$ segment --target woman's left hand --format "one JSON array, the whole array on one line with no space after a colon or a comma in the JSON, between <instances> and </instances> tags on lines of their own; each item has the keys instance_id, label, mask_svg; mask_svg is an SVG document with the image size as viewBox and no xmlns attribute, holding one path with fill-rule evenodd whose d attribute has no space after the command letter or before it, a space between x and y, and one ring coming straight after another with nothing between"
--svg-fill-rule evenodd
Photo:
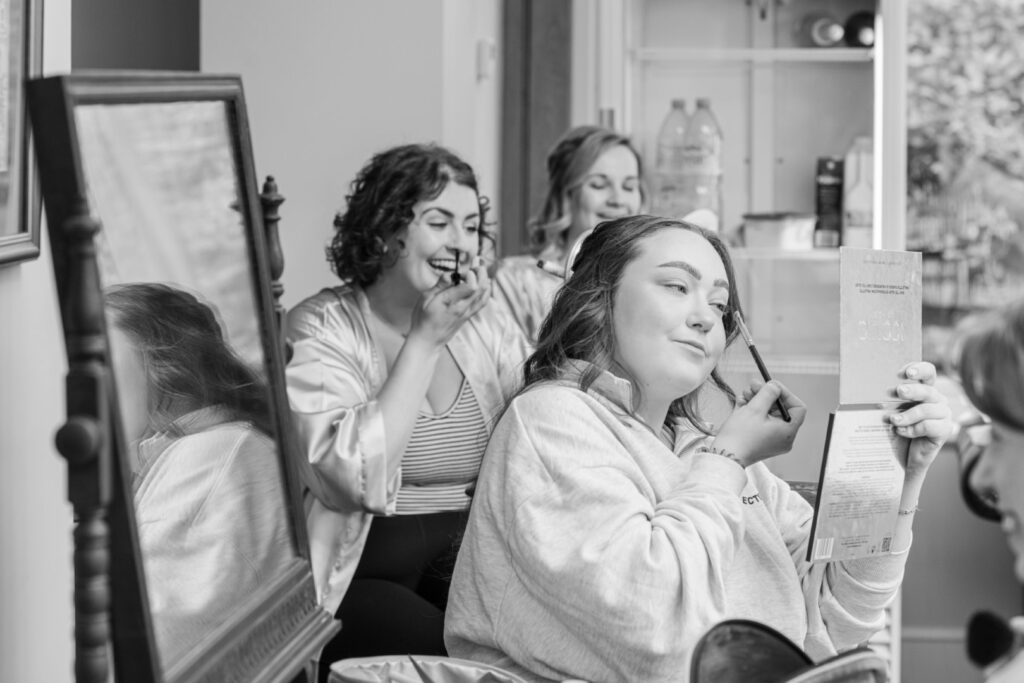
<instances>
[{"instance_id":1,"label":"woman's left hand","mask_svg":"<svg viewBox=\"0 0 1024 683\"><path fill-rule=\"evenodd\" d=\"M907 479L923 478L944 443L953 432L954 426L946 397L933 386L936 378L936 369L930 362L914 362L903 368L900 375L907 380L896 386L896 398L913 404L890 415L889 420L897 434L910 439L906 462L902 463L905 469Z\"/></svg>"}]
</instances>

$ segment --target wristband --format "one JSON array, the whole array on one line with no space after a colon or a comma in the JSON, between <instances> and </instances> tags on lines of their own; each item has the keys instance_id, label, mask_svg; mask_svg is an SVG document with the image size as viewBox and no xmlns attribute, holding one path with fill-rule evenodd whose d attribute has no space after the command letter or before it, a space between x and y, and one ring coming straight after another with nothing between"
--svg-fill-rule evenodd
<instances>
[{"instance_id":1,"label":"wristband","mask_svg":"<svg viewBox=\"0 0 1024 683\"><path fill-rule=\"evenodd\" d=\"M733 452L711 446L702 446L697 449L698 453L703 452L718 455L726 458L734 462L745 469L746 465Z\"/></svg>"},{"instance_id":2,"label":"wristband","mask_svg":"<svg viewBox=\"0 0 1024 683\"><path fill-rule=\"evenodd\" d=\"M915 514L920 508L917 506L911 509L898 509L898 516L907 516Z\"/></svg>"}]
</instances>

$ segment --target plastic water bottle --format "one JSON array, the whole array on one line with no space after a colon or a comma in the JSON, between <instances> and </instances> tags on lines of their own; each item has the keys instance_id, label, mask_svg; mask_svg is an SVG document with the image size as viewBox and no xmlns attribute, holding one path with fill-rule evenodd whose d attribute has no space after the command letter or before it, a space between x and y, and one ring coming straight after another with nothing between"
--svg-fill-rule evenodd
<instances>
[{"instance_id":1,"label":"plastic water bottle","mask_svg":"<svg viewBox=\"0 0 1024 683\"><path fill-rule=\"evenodd\" d=\"M683 192L684 148L689 119L685 99L674 99L671 103L671 108L662 123L656 138L656 147L652 209L653 214L674 218L681 218L688 211Z\"/></svg>"},{"instance_id":2,"label":"plastic water bottle","mask_svg":"<svg viewBox=\"0 0 1024 683\"><path fill-rule=\"evenodd\" d=\"M722 220L722 144L723 138L721 128L711 109L709 98L698 98L696 111L691 117L684 138L683 150L682 195L686 210L683 214L702 209L714 216L705 226L716 231L720 229Z\"/></svg>"}]
</instances>

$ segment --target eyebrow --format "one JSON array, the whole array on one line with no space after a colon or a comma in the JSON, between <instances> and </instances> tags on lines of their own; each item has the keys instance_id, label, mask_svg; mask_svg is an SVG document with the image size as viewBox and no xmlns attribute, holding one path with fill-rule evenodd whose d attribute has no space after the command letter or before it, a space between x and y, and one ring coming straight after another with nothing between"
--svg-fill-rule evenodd
<instances>
[{"instance_id":1,"label":"eyebrow","mask_svg":"<svg viewBox=\"0 0 1024 683\"><path fill-rule=\"evenodd\" d=\"M607 173L590 173L584 176L584 181L593 178L601 178L605 180L611 180ZM639 181L639 175L628 175L623 178L624 181Z\"/></svg>"},{"instance_id":2,"label":"eyebrow","mask_svg":"<svg viewBox=\"0 0 1024 683\"><path fill-rule=\"evenodd\" d=\"M680 269L688 273L696 279L703 280L701 272L689 263L681 261L671 261L662 263L657 267L668 267ZM717 287L728 289L729 285L728 281L721 279L716 279L712 284Z\"/></svg>"},{"instance_id":3,"label":"eyebrow","mask_svg":"<svg viewBox=\"0 0 1024 683\"><path fill-rule=\"evenodd\" d=\"M431 211L436 211L440 212L450 219L454 219L455 215L450 211L438 206L428 206L420 213L421 218ZM467 220L480 217L478 212L473 212L465 216L464 220Z\"/></svg>"}]
</instances>

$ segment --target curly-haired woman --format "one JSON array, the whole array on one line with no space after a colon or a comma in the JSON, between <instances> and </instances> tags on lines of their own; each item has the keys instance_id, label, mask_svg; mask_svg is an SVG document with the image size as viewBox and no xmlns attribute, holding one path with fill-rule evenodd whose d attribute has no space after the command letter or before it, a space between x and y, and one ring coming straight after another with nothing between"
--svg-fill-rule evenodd
<instances>
[{"instance_id":1,"label":"curly-haired woman","mask_svg":"<svg viewBox=\"0 0 1024 683\"><path fill-rule=\"evenodd\" d=\"M287 371L290 399L309 466L308 475L313 498L307 517L314 574L323 604L343 621L344 629L322 656L323 662L344 657L400 653L443 654L443 617L451 570L487 438L503 402L517 383L527 346L521 332L508 317L487 307L490 282L479 257L487 209L472 168L449 150L436 145L404 145L375 154L353 181L345 212L337 217L328 257L342 284L315 294L289 312L287 334L295 349Z\"/></svg>"}]
</instances>

